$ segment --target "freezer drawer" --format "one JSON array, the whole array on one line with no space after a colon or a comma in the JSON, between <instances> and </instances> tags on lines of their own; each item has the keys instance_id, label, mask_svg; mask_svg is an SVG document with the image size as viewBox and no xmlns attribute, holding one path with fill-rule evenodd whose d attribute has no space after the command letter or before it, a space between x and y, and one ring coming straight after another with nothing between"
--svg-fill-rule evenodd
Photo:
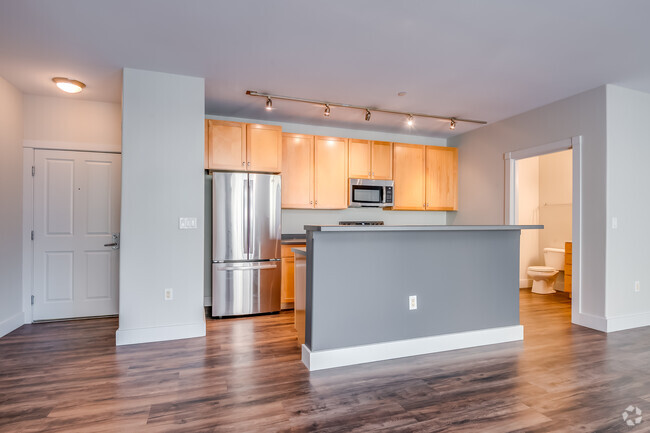
<instances>
[{"instance_id":1,"label":"freezer drawer","mask_svg":"<svg viewBox=\"0 0 650 433\"><path fill-rule=\"evenodd\" d=\"M212 316L216 317L253 314L280 311L281 261L260 261L262 262L229 263L212 263Z\"/></svg>"}]
</instances>

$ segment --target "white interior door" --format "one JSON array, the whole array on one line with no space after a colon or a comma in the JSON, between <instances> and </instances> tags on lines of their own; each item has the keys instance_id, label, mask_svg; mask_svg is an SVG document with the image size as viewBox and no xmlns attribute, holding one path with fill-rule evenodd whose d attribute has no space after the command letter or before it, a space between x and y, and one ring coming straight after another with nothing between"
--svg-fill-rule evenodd
<instances>
[{"instance_id":1,"label":"white interior door","mask_svg":"<svg viewBox=\"0 0 650 433\"><path fill-rule=\"evenodd\" d=\"M34 200L34 294L33 320L41 320L113 315L118 313L118 290L119 250L105 245L114 243L114 233L119 237L120 214L121 155L87 152L35 150Z\"/></svg>"}]
</instances>

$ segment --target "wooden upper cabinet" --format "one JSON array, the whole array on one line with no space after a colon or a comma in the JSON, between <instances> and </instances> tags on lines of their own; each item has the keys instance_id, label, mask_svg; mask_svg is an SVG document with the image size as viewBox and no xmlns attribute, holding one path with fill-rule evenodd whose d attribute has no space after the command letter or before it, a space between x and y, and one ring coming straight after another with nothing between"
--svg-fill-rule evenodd
<instances>
[{"instance_id":1,"label":"wooden upper cabinet","mask_svg":"<svg viewBox=\"0 0 650 433\"><path fill-rule=\"evenodd\" d=\"M388 180L392 179L393 157L393 145L391 142L373 141L371 147L372 150L371 155L371 170L373 179L377 179Z\"/></svg>"},{"instance_id":2,"label":"wooden upper cabinet","mask_svg":"<svg viewBox=\"0 0 650 433\"><path fill-rule=\"evenodd\" d=\"M458 180L458 154L457 148L446 147L426 146L426 206L427 210L439 210L444 211L457 210L458 204L457 184Z\"/></svg>"},{"instance_id":3,"label":"wooden upper cabinet","mask_svg":"<svg viewBox=\"0 0 650 433\"><path fill-rule=\"evenodd\" d=\"M315 136L314 171L314 207L320 209L343 209L348 207L347 199L348 185L348 140L344 138L324 137Z\"/></svg>"},{"instance_id":4,"label":"wooden upper cabinet","mask_svg":"<svg viewBox=\"0 0 650 433\"><path fill-rule=\"evenodd\" d=\"M206 123L207 145L208 145L206 165L208 169L223 170L236 170L241 171L246 169L246 124L235 122L208 119Z\"/></svg>"},{"instance_id":5,"label":"wooden upper cabinet","mask_svg":"<svg viewBox=\"0 0 650 433\"><path fill-rule=\"evenodd\" d=\"M393 179L395 183L394 200L394 205L393 209L400 210L425 210L425 146L399 143L394 143L393 148Z\"/></svg>"},{"instance_id":6,"label":"wooden upper cabinet","mask_svg":"<svg viewBox=\"0 0 650 433\"><path fill-rule=\"evenodd\" d=\"M282 137L282 208L313 208L314 170L314 137L309 135L294 134L284 133Z\"/></svg>"},{"instance_id":7,"label":"wooden upper cabinet","mask_svg":"<svg viewBox=\"0 0 650 433\"><path fill-rule=\"evenodd\" d=\"M371 179L371 149L372 149L370 141L364 140L350 139L348 144L349 150L349 178L356 178Z\"/></svg>"},{"instance_id":8,"label":"wooden upper cabinet","mask_svg":"<svg viewBox=\"0 0 650 433\"><path fill-rule=\"evenodd\" d=\"M282 131L281 126L274 125L252 124L246 124L246 128L247 142L246 147L247 171L278 173L282 170Z\"/></svg>"}]
</instances>

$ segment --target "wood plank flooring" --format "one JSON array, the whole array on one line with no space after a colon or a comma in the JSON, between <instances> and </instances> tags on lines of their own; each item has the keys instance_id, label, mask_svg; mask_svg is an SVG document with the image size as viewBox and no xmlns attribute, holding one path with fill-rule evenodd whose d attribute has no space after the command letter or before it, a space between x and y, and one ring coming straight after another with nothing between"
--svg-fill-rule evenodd
<instances>
[{"instance_id":1,"label":"wood plank flooring","mask_svg":"<svg viewBox=\"0 0 650 433\"><path fill-rule=\"evenodd\" d=\"M331 432L372 431L409 432L650 432L650 327L607 335L570 324L570 301L562 295L537 295L521 291L521 321L525 328L525 341L415 357L309 373L301 363L291 312L245 319L209 320L207 338L115 347L116 319L100 319L24 326L0 340L0 432L174 432L241 432L308 431ZM629 404L640 407L649 418L633 428L624 424L621 414Z\"/></svg>"}]
</instances>

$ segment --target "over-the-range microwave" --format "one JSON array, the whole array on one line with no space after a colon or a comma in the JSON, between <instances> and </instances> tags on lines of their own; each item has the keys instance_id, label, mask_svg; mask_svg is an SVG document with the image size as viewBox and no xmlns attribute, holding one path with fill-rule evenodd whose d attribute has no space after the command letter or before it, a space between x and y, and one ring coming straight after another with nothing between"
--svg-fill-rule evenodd
<instances>
[{"instance_id":1,"label":"over-the-range microwave","mask_svg":"<svg viewBox=\"0 0 650 433\"><path fill-rule=\"evenodd\" d=\"M394 181L390 180L381 180L361 179L349 178L349 207L392 207L394 204Z\"/></svg>"}]
</instances>

